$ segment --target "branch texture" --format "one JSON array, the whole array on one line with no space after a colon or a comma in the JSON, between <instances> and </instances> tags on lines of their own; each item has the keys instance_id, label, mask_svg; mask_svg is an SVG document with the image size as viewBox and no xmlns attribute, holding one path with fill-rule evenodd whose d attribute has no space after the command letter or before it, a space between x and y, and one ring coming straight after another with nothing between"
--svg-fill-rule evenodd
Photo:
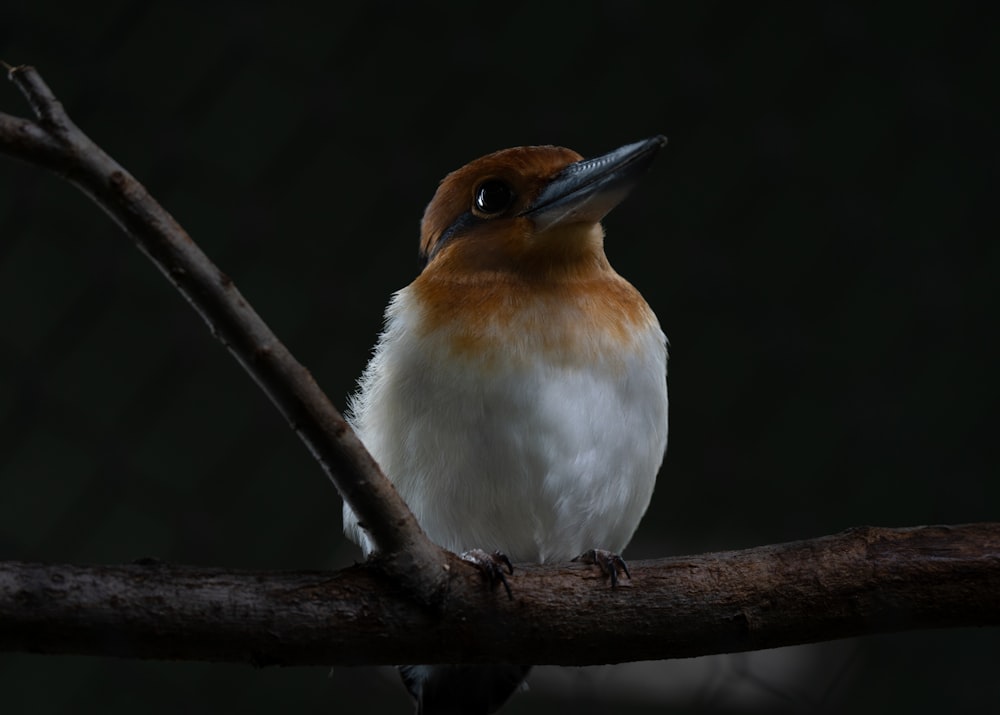
<instances>
[{"instance_id":1,"label":"branch texture","mask_svg":"<svg viewBox=\"0 0 1000 715\"><path fill-rule=\"evenodd\" d=\"M597 568L580 565L518 567L511 580L515 598L509 601L500 589L490 594L475 569L454 559L449 600L436 610L415 604L404 588L369 564L338 572L242 572L151 564L110 567L84 567L11 562L0 565L0 650L151 658L249 662L255 665L386 664L493 661L577 665L682 657L760 649L869 634L926 628L1000 625L1000 523L902 529L858 528L833 536L748 550L632 563L633 579L612 590Z\"/></svg>"},{"instance_id":2,"label":"branch texture","mask_svg":"<svg viewBox=\"0 0 1000 715\"><path fill-rule=\"evenodd\" d=\"M231 279L214 265L175 220L147 192L143 186L76 127L49 88L31 66L9 68L8 75L25 96L37 117L34 121L0 113L0 151L51 170L68 179L111 216L195 308L213 332L265 392L306 445L369 532L385 564L427 600L437 598L444 579L445 553L425 537L414 517L363 445L311 376L280 341L240 293Z\"/></svg>"}]
</instances>

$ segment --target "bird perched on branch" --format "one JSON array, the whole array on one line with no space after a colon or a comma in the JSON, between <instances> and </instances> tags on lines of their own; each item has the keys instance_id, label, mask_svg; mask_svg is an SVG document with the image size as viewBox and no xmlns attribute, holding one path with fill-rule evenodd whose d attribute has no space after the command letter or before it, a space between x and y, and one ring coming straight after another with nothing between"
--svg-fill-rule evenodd
<instances>
[{"instance_id":1,"label":"bird perched on branch","mask_svg":"<svg viewBox=\"0 0 1000 715\"><path fill-rule=\"evenodd\" d=\"M617 554L627 545L649 503L667 443L666 339L653 312L637 290L614 271L604 253L602 219L637 183L667 140L657 136L588 160L565 147L533 146L503 150L475 160L445 177L424 214L419 251L426 264L417 279L390 299L383 335L350 403L349 418L360 437L409 506L431 540L488 568L486 553L497 550L514 562L554 562L585 555L603 568L613 584L627 569ZM403 678L417 702L417 713L493 713L521 683L529 666L506 665L402 667ZM368 555L372 546L350 509L344 506L345 531Z\"/></svg>"}]
</instances>

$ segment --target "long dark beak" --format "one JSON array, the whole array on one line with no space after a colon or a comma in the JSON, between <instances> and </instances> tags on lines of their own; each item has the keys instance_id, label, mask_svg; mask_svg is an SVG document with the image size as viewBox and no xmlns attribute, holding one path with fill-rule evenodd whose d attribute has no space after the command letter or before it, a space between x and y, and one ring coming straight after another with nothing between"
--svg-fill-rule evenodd
<instances>
[{"instance_id":1,"label":"long dark beak","mask_svg":"<svg viewBox=\"0 0 1000 715\"><path fill-rule=\"evenodd\" d=\"M598 222L625 198L648 168L659 151L667 142L666 137L659 135L642 141L626 145L604 155L571 164L558 173L542 190L536 199L522 214L532 219L538 233L557 225L582 222Z\"/></svg>"}]
</instances>

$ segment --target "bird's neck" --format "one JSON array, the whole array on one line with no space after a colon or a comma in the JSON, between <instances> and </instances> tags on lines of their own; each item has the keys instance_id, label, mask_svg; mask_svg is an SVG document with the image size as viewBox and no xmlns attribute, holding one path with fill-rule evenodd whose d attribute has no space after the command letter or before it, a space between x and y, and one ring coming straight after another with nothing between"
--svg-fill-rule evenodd
<instances>
[{"instance_id":1,"label":"bird's neck","mask_svg":"<svg viewBox=\"0 0 1000 715\"><path fill-rule=\"evenodd\" d=\"M454 358L508 365L544 361L548 363L591 365L616 362L629 353L649 330L658 330L656 318L637 290L612 269L601 252L600 257L538 271L481 271L474 278L468 274L452 275L442 271L426 272L400 294L397 309L407 311L410 324L426 346L449 353Z\"/></svg>"}]
</instances>

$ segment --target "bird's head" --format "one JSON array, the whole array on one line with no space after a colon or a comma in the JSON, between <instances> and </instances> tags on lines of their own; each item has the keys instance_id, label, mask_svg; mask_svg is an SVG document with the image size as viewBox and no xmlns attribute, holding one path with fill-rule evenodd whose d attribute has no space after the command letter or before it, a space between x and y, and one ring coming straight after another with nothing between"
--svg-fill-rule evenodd
<instances>
[{"instance_id":1,"label":"bird's head","mask_svg":"<svg viewBox=\"0 0 1000 715\"><path fill-rule=\"evenodd\" d=\"M667 139L658 135L586 161L573 150L551 146L518 147L495 152L470 163L444 177L422 220L420 252L429 271L455 278L502 274L551 278L559 274L573 274L606 267L600 220L630 192Z\"/></svg>"},{"instance_id":2,"label":"bird's head","mask_svg":"<svg viewBox=\"0 0 1000 715\"><path fill-rule=\"evenodd\" d=\"M419 334L443 345L451 356L465 356L481 369L486 365L527 364L541 355L550 362L579 365L622 358L652 334L655 345L662 335L655 316L638 291L612 269L603 251L602 218L620 202L641 177L666 140L660 135L585 161L572 150L547 145L506 149L476 160L445 177L425 213L422 224L421 253L427 264L412 285L398 293L389 314L412 313Z\"/></svg>"}]
</instances>

